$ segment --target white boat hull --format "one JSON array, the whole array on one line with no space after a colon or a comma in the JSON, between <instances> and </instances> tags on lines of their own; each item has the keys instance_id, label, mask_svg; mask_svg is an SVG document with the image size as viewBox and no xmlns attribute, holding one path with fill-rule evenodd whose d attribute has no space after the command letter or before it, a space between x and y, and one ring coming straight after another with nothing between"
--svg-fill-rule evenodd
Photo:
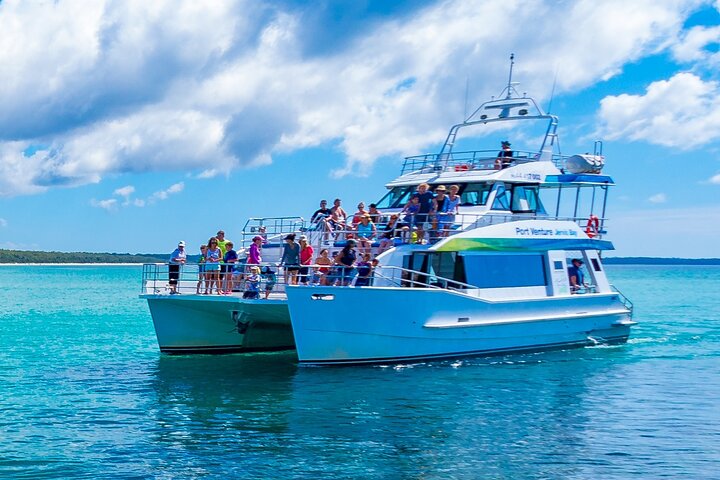
<instances>
[{"instance_id":1,"label":"white boat hull","mask_svg":"<svg viewBox=\"0 0 720 480\"><path fill-rule=\"evenodd\" d=\"M142 295L148 302L160 350L165 353L187 354L192 353L225 353L285 350L294 348L294 344L287 304L284 300L247 300L236 296L166 295Z\"/></svg>"},{"instance_id":2,"label":"white boat hull","mask_svg":"<svg viewBox=\"0 0 720 480\"><path fill-rule=\"evenodd\" d=\"M588 345L596 343L621 343L626 341L632 324L630 313L616 294L578 295L527 300L486 301L446 290L412 289L408 288L292 287L287 291L292 324L299 361L305 364L347 364L410 361L433 358L454 357Z\"/></svg>"}]
</instances>

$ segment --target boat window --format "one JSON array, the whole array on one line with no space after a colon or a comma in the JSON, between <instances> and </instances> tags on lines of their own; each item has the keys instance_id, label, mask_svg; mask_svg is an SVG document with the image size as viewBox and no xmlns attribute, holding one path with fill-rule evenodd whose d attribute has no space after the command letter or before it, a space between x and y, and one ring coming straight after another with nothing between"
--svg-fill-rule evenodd
<instances>
[{"instance_id":1,"label":"boat window","mask_svg":"<svg viewBox=\"0 0 720 480\"><path fill-rule=\"evenodd\" d=\"M460 282L464 282L464 270L462 262L458 262L457 252L447 252L431 253L424 252L420 253L415 253L409 258L406 257L405 268L409 268L416 271L425 273L428 275L414 274L413 279L416 283L412 285L408 281L405 286L419 286L418 283L435 286L443 288L452 287L459 288L459 285L451 282L446 282L445 279L454 280Z\"/></svg>"},{"instance_id":2,"label":"boat window","mask_svg":"<svg viewBox=\"0 0 720 480\"><path fill-rule=\"evenodd\" d=\"M461 197L461 205L466 206L485 205L492 187L487 183L478 183L476 184L472 184L460 185L461 189L460 193Z\"/></svg>"},{"instance_id":3,"label":"boat window","mask_svg":"<svg viewBox=\"0 0 720 480\"><path fill-rule=\"evenodd\" d=\"M602 270L599 262L598 259L594 258L591 258L591 262L593 266L594 271L600 271Z\"/></svg>"},{"instance_id":4,"label":"boat window","mask_svg":"<svg viewBox=\"0 0 720 480\"><path fill-rule=\"evenodd\" d=\"M463 256L467 278L467 283L482 288L522 287L547 285L547 278L544 255L540 254L527 254L515 255L469 255Z\"/></svg>"},{"instance_id":5,"label":"boat window","mask_svg":"<svg viewBox=\"0 0 720 480\"><path fill-rule=\"evenodd\" d=\"M415 186L401 186L399 187L394 187L389 191L376 203L378 209L389 208L398 208L404 206L407 202L411 193L415 190Z\"/></svg>"},{"instance_id":6,"label":"boat window","mask_svg":"<svg viewBox=\"0 0 720 480\"><path fill-rule=\"evenodd\" d=\"M494 210L510 210L511 191L505 188L504 184L499 184L497 189L495 198L491 208Z\"/></svg>"},{"instance_id":7,"label":"boat window","mask_svg":"<svg viewBox=\"0 0 720 480\"><path fill-rule=\"evenodd\" d=\"M517 213L546 213L539 198L539 186L516 185L513 189L512 194L512 212Z\"/></svg>"}]
</instances>

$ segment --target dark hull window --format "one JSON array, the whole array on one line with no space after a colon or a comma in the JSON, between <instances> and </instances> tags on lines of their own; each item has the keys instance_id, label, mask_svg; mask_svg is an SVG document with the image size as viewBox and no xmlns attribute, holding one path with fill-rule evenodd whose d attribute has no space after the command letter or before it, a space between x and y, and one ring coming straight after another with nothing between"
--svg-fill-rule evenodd
<instances>
[{"instance_id":1,"label":"dark hull window","mask_svg":"<svg viewBox=\"0 0 720 480\"><path fill-rule=\"evenodd\" d=\"M463 256L466 277L469 284L482 288L495 288L541 286L547 285L547 278L544 255L540 254L533 254L529 255L471 255Z\"/></svg>"}]
</instances>

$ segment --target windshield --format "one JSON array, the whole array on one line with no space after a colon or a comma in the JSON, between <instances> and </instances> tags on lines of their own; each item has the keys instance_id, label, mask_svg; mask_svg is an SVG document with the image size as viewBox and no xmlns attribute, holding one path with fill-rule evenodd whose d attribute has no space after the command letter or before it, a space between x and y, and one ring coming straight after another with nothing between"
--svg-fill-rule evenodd
<instances>
[{"instance_id":1,"label":"windshield","mask_svg":"<svg viewBox=\"0 0 720 480\"><path fill-rule=\"evenodd\" d=\"M414 191L415 187L413 186L402 186L398 187L394 187L376 203L378 209L389 208L399 208L405 205L409 198L410 194Z\"/></svg>"}]
</instances>

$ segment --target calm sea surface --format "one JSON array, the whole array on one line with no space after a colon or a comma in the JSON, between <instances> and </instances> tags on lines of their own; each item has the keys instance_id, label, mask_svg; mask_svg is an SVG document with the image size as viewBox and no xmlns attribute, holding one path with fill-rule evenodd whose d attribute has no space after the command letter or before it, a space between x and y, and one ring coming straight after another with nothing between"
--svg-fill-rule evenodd
<instances>
[{"instance_id":1,"label":"calm sea surface","mask_svg":"<svg viewBox=\"0 0 720 480\"><path fill-rule=\"evenodd\" d=\"M159 353L146 303L139 299L139 267L0 267L0 478L306 478L439 479L443 478L532 479L720 478L720 267L609 266L611 280L635 303L637 326L628 345L385 367L297 368L292 354L169 357Z\"/></svg>"}]
</instances>

